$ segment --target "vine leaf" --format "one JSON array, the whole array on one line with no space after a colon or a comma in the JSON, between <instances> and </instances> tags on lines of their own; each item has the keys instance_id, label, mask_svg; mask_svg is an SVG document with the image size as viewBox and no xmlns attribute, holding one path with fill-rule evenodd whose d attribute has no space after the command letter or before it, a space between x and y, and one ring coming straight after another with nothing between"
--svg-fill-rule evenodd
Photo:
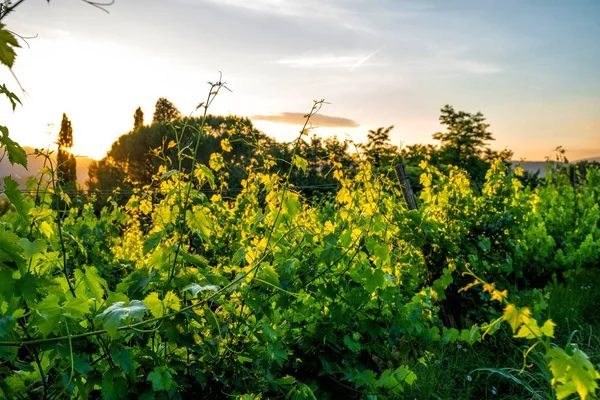
<instances>
[{"instance_id":1,"label":"vine leaf","mask_svg":"<svg viewBox=\"0 0 600 400\"><path fill-rule=\"evenodd\" d=\"M151 292L142 302L146 305L152 316L157 318L163 316L163 304L159 297L157 292Z\"/></svg>"},{"instance_id":2,"label":"vine leaf","mask_svg":"<svg viewBox=\"0 0 600 400\"><path fill-rule=\"evenodd\" d=\"M27 169L27 155L24 149L16 142L9 138L8 134L9 132L7 127L0 125L0 132L3 134L0 138L0 145L5 148L8 155L9 160L12 165L17 164L21 165Z\"/></svg>"},{"instance_id":3,"label":"vine leaf","mask_svg":"<svg viewBox=\"0 0 600 400\"><path fill-rule=\"evenodd\" d=\"M132 300L127 307L124 307L124 302L122 301L116 302L106 309L105 311L96 317L102 321L104 329L113 337L117 335L119 326L122 326L122 322L128 317L132 317L134 320L143 318L145 312L147 307L144 303L138 300Z\"/></svg>"},{"instance_id":4,"label":"vine leaf","mask_svg":"<svg viewBox=\"0 0 600 400\"><path fill-rule=\"evenodd\" d=\"M87 355L74 354L73 357L74 367L75 371L82 375L85 378L87 378L87 373L93 371L93 368L89 362L89 356Z\"/></svg>"},{"instance_id":5,"label":"vine leaf","mask_svg":"<svg viewBox=\"0 0 600 400\"><path fill-rule=\"evenodd\" d=\"M9 176L5 176L3 182L4 180L4 192L8 198L15 208L17 212L21 217L26 224L29 224L29 220L28 213L30 208L25 199L21 191L19 190L18 183Z\"/></svg>"},{"instance_id":6,"label":"vine leaf","mask_svg":"<svg viewBox=\"0 0 600 400\"><path fill-rule=\"evenodd\" d=\"M14 35L9 31L4 29L4 25L0 23L0 62L10 68L12 68L16 57L16 53L14 49L20 47Z\"/></svg>"},{"instance_id":7,"label":"vine leaf","mask_svg":"<svg viewBox=\"0 0 600 400\"><path fill-rule=\"evenodd\" d=\"M190 291L193 296L195 296L199 293L205 291L212 291L217 292L219 291L219 287L214 285L208 285L202 286L198 284L190 284L184 288L183 291Z\"/></svg>"},{"instance_id":8,"label":"vine leaf","mask_svg":"<svg viewBox=\"0 0 600 400\"><path fill-rule=\"evenodd\" d=\"M92 295L94 299L101 300L108 286L106 280L100 276L99 272L96 267L90 266L85 266L85 272L79 269L75 270L76 281L83 283L77 287L77 292L83 295L87 295L87 292Z\"/></svg>"},{"instance_id":9,"label":"vine leaf","mask_svg":"<svg viewBox=\"0 0 600 400\"><path fill-rule=\"evenodd\" d=\"M19 237L13 233L9 231L0 230L0 270L2 265L10 265L13 269L16 263L16 267L22 267L24 264L24 260L22 256L22 252L21 248L17 244Z\"/></svg>"},{"instance_id":10,"label":"vine leaf","mask_svg":"<svg viewBox=\"0 0 600 400\"><path fill-rule=\"evenodd\" d=\"M10 316L5 315L5 316L0 317L0 337L7 337L9 333L13 330L16 325L16 319Z\"/></svg>"},{"instance_id":11,"label":"vine leaf","mask_svg":"<svg viewBox=\"0 0 600 400\"><path fill-rule=\"evenodd\" d=\"M79 298L71 298L61 306L59 297L55 294L51 294L33 307L35 309L45 322L39 324L40 330L45 337L52 332L57 325L64 317L76 320L83 319L84 315L90 312L89 305L85 299Z\"/></svg>"},{"instance_id":12,"label":"vine leaf","mask_svg":"<svg viewBox=\"0 0 600 400\"><path fill-rule=\"evenodd\" d=\"M531 312L528 308L524 308L518 309L514 304L508 304L505 309L503 316L506 321L510 324L514 333L522 324L527 323L530 319Z\"/></svg>"},{"instance_id":13,"label":"vine leaf","mask_svg":"<svg viewBox=\"0 0 600 400\"><path fill-rule=\"evenodd\" d=\"M156 367L148 376L147 381L151 382L153 390L156 391L168 390L172 387L174 383L172 375L165 367Z\"/></svg>"},{"instance_id":14,"label":"vine leaf","mask_svg":"<svg viewBox=\"0 0 600 400\"><path fill-rule=\"evenodd\" d=\"M1 84L3 85L0 85L0 94L3 94L10 100L13 111L17 108L16 107L17 103L22 104L20 100L17 96L17 95L12 92L7 88L5 84Z\"/></svg>"},{"instance_id":15,"label":"vine leaf","mask_svg":"<svg viewBox=\"0 0 600 400\"><path fill-rule=\"evenodd\" d=\"M556 388L557 398L560 400L566 398L577 391L582 400L586 400L589 394L594 392L598 389L597 379L600 379L600 374L595 370L593 365L589 360L586 354L576 348L571 356L564 350L560 348L553 348L548 351L546 355L551 372L553 376L552 383Z\"/></svg>"},{"instance_id":16,"label":"vine leaf","mask_svg":"<svg viewBox=\"0 0 600 400\"><path fill-rule=\"evenodd\" d=\"M44 240L40 239L35 239L32 243L26 238L22 238L17 242L23 249L26 256L30 258L37 254L45 252L47 248L47 244Z\"/></svg>"}]
</instances>

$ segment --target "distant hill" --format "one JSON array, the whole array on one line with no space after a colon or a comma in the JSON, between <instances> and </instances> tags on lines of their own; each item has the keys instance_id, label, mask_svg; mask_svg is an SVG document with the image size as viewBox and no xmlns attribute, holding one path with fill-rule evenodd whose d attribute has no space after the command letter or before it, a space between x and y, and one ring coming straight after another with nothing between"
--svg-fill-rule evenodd
<instances>
[{"instance_id":1,"label":"distant hill","mask_svg":"<svg viewBox=\"0 0 600 400\"><path fill-rule=\"evenodd\" d=\"M0 162L0 178L9 175L18 182L21 188L25 188L26 181L31 176L37 175L39 170L44 166L44 159L41 157L36 157L34 153L34 148L23 146L23 148L27 154L28 164L28 168L26 169L19 165L11 165L7 156ZM93 159L86 157L77 157L76 160L77 166L76 170L77 176L77 181L83 188L85 182L88 178L88 172L89 166Z\"/></svg>"},{"instance_id":2,"label":"distant hill","mask_svg":"<svg viewBox=\"0 0 600 400\"><path fill-rule=\"evenodd\" d=\"M539 171L539 178L546 176L546 166L550 163L546 161L526 161L522 162L518 161L511 161L511 164L514 166L520 165L524 171L533 174Z\"/></svg>"},{"instance_id":3,"label":"distant hill","mask_svg":"<svg viewBox=\"0 0 600 400\"><path fill-rule=\"evenodd\" d=\"M511 161L512 166L521 165L524 171L534 174L539 171L539 177L544 177L546 174L546 166L551 162L545 161L526 161L522 162L516 161ZM596 162L600 163L600 156L598 157L593 157L574 161L570 161L571 164L585 161L590 162Z\"/></svg>"},{"instance_id":4,"label":"distant hill","mask_svg":"<svg viewBox=\"0 0 600 400\"><path fill-rule=\"evenodd\" d=\"M584 161L592 162L596 162L600 163L600 156L596 156L598 157L592 157L580 160L575 161L577 162Z\"/></svg>"}]
</instances>

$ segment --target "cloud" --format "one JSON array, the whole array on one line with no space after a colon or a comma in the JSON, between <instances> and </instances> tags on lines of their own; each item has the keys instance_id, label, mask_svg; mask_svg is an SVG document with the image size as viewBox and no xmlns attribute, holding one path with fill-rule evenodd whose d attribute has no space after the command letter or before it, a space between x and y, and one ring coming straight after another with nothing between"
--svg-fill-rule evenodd
<instances>
[{"instance_id":1,"label":"cloud","mask_svg":"<svg viewBox=\"0 0 600 400\"><path fill-rule=\"evenodd\" d=\"M347 13L345 10L337 6L333 0L304 0L300 1L296 0L205 0L205 1L223 6L226 6L245 9L258 12L288 16L304 17L305 16L319 16L324 14L330 17L335 17L342 13Z\"/></svg>"},{"instance_id":2,"label":"cloud","mask_svg":"<svg viewBox=\"0 0 600 400\"><path fill-rule=\"evenodd\" d=\"M334 24L354 32L371 32L371 30L360 12L337 0L203 0L206 2L215 4L222 7L228 7L241 9L255 12L261 14L268 14L298 19L305 22L309 19L324 22L330 25ZM198 0L179 0L189 2L195 2Z\"/></svg>"},{"instance_id":3,"label":"cloud","mask_svg":"<svg viewBox=\"0 0 600 400\"><path fill-rule=\"evenodd\" d=\"M372 52L352 55L337 55L329 54L313 55L309 54L302 56L287 58L276 61L277 64L288 66L293 68L316 69L324 69L328 68L347 69L352 71L358 68L368 61L382 49L380 48ZM377 65L372 63L369 65Z\"/></svg>"},{"instance_id":4,"label":"cloud","mask_svg":"<svg viewBox=\"0 0 600 400\"><path fill-rule=\"evenodd\" d=\"M306 118L305 119L306 114L297 112L284 112L274 115L255 115L250 117L251 120L272 122L296 125L304 125ZM316 114L311 117L311 123L315 126L337 128L353 128L361 126L355 121L347 118L331 116L320 114Z\"/></svg>"}]
</instances>

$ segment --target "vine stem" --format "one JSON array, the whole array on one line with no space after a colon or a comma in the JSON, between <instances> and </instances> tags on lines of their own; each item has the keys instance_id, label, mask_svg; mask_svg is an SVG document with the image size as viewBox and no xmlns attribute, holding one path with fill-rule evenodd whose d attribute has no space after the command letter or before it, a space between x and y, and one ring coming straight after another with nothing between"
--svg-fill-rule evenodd
<instances>
[{"instance_id":1,"label":"vine stem","mask_svg":"<svg viewBox=\"0 0 600 400\"><path fill-rule=\"evenodd\" d=\"M218 82L214 83L209 82L210 86L211 86L205 103L201 103L197 108L202 106L204 109L201 125L197 130L198 132L198 136L195 144L190 172L191 176L185 195L183 206L180 210L179 218L182 220L181 224L182 228L185 228L187 217L187 212L188 204L193 184L194 169L197 163L196 159L202 137L204 133L209 107L217 96L221 88L224 88L230 90L226 85L228 84L222 81L222 76L220 76ZM176 249L173 263L167 283L169 286L175 275L175 271L177 264L177 260L182 247L183 235L180 239ZM179 160L179 172L181 172L182 158L181 160L181 154L178 156ZM187 120L182 134L185 133L185 129L187 126Z\"/></svg>"},{"instance_id":2,"label":"vine stem","mask_svg":"<svg viewBox=\"0 0 600 400\"><path fill-rule=\"evenodd\" d=\"M51 178L54 194L56 197L56 209L57 214L56 221L59 235L59 239L61 247L63 259L63 267L62 271L64 275L68 285L70 291L74 298L77 297L74 289L69 278L67 267L67 260L66 249L62 232L62 224L60 216L60 205L58 199L59 194L57 190L54 168L53 164L51 159L47 156L50 164ZM58 164L57 167L58 170Z\"/></svg>"},{"instance_id":3,"label":"vine stem","mask_svg":"<svg viewBox=\"0 0 600 400\"><path fill-rule=\"evenodd\" d=\"M309 126L311 117L317 113L325 102L325 100L315 101L311 110L306 116L306 119L298 137L296 138L292 152L292 159L283 188L276 215L273 223L270 228L265 247L259 261L260 261L265 257L281 212L287 191L294 165L296 154L303 136L306 132ZM248 292L246 292L243 297L238 317L241 321L246 303ZM258 272L258 267L261 262L257 262L255 265L254 273L251 280L255 279Z\"/></svg>"},{"instance_id":4,"label":"vine stem","mask_svg":"<svg viewBox=\"0 0 600 400\"><path fill-rule=\"evenodd\" d=\"M212 295L195 303L185 307L177 311L158 317L119 327L115 330L120 331L134 330L138 327L146 325L150 323L157 322L173 317L200 306L204 305L206 302L215 298L226 290L235 285L246 277L251 271L246 272L248 273L242 275L228 284ZM70 341L103 334L108 333L107 329L98 330L74 335L66 335L52 338L38 339L14 342L0 342L0 347L18 347L57 342L65 340L69 340Z\"/></svg>"}]
</instances>

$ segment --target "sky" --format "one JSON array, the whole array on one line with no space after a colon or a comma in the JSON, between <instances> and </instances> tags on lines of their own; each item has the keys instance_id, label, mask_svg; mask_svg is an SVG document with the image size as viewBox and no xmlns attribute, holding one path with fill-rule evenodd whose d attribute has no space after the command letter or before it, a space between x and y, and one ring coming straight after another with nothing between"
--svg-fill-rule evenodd
<instances>
[{"instance_id":1,"label":"sky","mask_svg":"<svg viewBox=\"0 0 600 400\"><path fill-rule=\"evenodd\" d=\"M105 12L78 0L26 0L3 21L8 29L24 37L36 37L22 43L13 71L27 93L23 95L9 70L0 69L0 81L19 94L24 104L13 113L6 101L0 103L1 123L9 127L11 137L22 145L42 148L56 141L63 112L72 120L75 154L101 158L117 138L132 129L134 110L141 105L147 123L151 122L155 102L160 96L171 100L185 116L207 97L208 81L218 81L220 71L232 92L221 92L209 110L213 114L248 116L259 129L281 141L290 141L299 133L302 116L309 112L315 100L327 100L312 132L323 137L334 135L362 142L370 129L393 125L392 144L435 143L430 135L443 129L439 124L440 109L447 103L464 112L483 112L495 138L492 149L512 148L515 159L540 160L553 155L557 145L565 147L569 160L600 156L600 0L163 0L116 0Z\"/></svg>"}]
</instances>

